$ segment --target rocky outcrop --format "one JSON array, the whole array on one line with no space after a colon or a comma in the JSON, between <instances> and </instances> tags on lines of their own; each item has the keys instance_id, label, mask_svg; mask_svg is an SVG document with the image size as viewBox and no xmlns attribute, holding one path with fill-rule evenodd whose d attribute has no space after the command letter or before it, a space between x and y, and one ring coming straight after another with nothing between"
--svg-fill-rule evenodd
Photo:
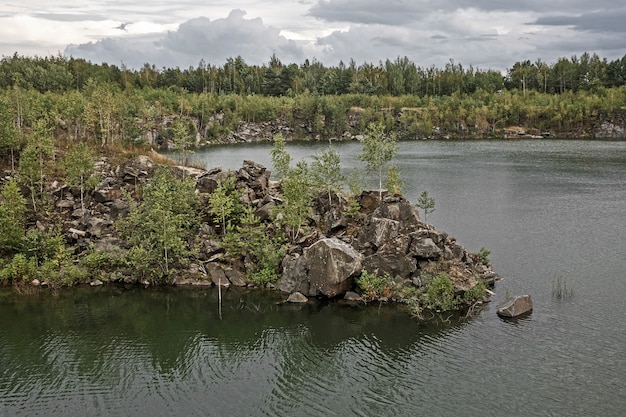
<instances>
[{"instance_id":1,"label":"rocky outcrop","mask_svg":"<svg viewBox=\"0 0 626 417\"><path fill-rule=\"evenodd\" d=\"M428 284L429 278L443 271L452 279L455 293L460 296L480 283L491 285L497 276L479 257L470 253L447 234L422 221L416 207L402 196L390 194L383 190L371 190L349 199L342 194L322 192L313 202L311 214L299 232L300 238L290 243L279 267L280 279L275 287L287 295L295 294L292 301L309 297L342 298L358 302L363 300L355 280L364 272L389 278L396 286L420 288ZM184 269L178 269L168 282L175 285L237 287L254 286L246 275L253 260L244 257L237 259L229 255L208 213L208 200L221 181L231 175L241 196L241 202L251 208L268 230L279 227L271 222L275 217L273 211L282 204L280 183L270 180L271 173L263 166L252 161L245 161L240 169L231 172L218 167L207 171L173 166L166 167L178 176L194 179L201 206L202 225L194 239L192 250L194 256ZM148 156L138 156L113 169L105 158L99 161L100 183L93 192L85 196L83 208L78 189L54 185L55 208L64 220L65 236L75 254L93 252L125 254L129 248L116 232L116 223L130 211L129 197L140 198L142 185L147 184L159 165ZM99 276L101 282L117 282L148 285L149 281L126 270L118 270L107 277Z\"/></svg>"}]
</instances>

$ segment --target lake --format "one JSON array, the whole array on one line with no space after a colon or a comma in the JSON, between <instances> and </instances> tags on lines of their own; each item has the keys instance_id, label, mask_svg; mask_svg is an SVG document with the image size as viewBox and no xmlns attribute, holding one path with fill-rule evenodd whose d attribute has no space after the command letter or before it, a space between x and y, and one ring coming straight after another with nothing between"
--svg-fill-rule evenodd
<instances>
[{"instance_id":1,"label":"lake","mask_svg":"<svg viewBox=\"0 0 626 417\"><path fill-rule=\"evenodd\" d=\"M395 162L405 183L405 195L414 202L424 189L436 199L436 209L427 220L473 252L487 247L494 268L504 279L496 284L496 299L468 320L446 315L420 323L395 306L382 305L353 307L320 301L304 306L280 305L280 295L272 291L226 290L220 316L216 289L76 288L19 295L0 287L0 416L171 416L506 416L622 416L626 407L626 141L514 140L508 141L442 141L402 142ZM245 158L271 167L268 144L211 147L195 154L193 159L209 167L239 168ZM532 315L512 322L496 316L496 304L507 295L531 294L535 307ZM359 164L360 143L334 143L347 174ZM289 143L287 149L294 159L309 159L328 144ZM552 290L557 278L574 291L570 297L556 298Z\"/></svg>"}]
</instances>

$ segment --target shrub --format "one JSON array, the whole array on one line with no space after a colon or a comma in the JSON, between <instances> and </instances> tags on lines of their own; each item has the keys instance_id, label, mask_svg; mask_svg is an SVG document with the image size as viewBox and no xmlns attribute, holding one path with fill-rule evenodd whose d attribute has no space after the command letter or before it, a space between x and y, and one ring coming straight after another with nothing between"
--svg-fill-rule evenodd
<instances>
[{"instance_id":1,"label":"shrub","mask_svg":"<svg viewBox=\"0 0 626 417\"><path fill-rule=\"evenodd\" d=\"M371 273L369 273L365 270L362 270L361 275L356 279L356 283L362 291L363 300L370 301L375 300L388 299L393 296L393 286L389 275L387 274L381 277Z\"/></svg>"},{"instance_id":2,"label":"shrub","mask_svg":"<svg viewBox=\"0 0 626 417\"><path fill-rule=\"evenodd\" d=\"M454 294L454 287L452 282L446 272L440 272L432 277L427 287L425 303L430 309L444 311L456 309L458 306L458 300Z\"/></svg>"},{"instance_id":3,"label":"shrub","mask_svg":"<svg viewBox=\"0 0 626 417\"><path fill-rule=\"evenodd\" d=\"M14 282L31 280L37 277L37 267L34 258L28 258L23 254L19 253L14 255L10 263L5 266L0 273L0 279L12 281Z\"/></svg>"},{"instance_id":4,"label":"shrub","mask_svg":"<svg viewBox=\"0 0 626 417\"><path fill-rule=\"evenodd\" d=\"M481 247L481 248L478 252L473 254L475 257L479 259L482 263L486 265L490 265L490 261L488 257L490 255L491 251L488 250L483 247Z\"/></svg>"},{"instance_id":5,"label":"shrub","mask_svg":"<svg viewBox=\"0 0 626 417\"><path fill-rule=\"evenodd\" d=\"M463 296L463 302L471 305L478 301L483 300L486 294L486 286L481 282L476 285L470 289L465 292Z\"/></svg>"}]
</instances>

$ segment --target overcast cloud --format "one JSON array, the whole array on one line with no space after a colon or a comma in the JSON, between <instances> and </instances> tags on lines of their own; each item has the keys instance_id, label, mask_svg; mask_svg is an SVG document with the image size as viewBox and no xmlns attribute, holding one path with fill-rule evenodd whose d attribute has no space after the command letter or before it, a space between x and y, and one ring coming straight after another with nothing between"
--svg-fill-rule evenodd
<instances>
[{"instance_id":1,"label":"overcast cloud","mask_svg":"<svg viewBox=\"0 0 626 417\"><path fill-rule=\"evenodd\" d=\"M626 7L614 1L598 0L520 0L515 2L498 0L275 0L222 1L190 0L177 1L113 0L60 1L22 0L20 4L0 5L0 54L5 56L14 54L45 56L60 53L98 63L103 62L137 68L148 62L160 67L182 67L197 66L200 60L222 66L228 57L242 56L249 65L267 63L274 52L284 63L301 63L305 58L316 59L328 65L336 65L340 60L377 63L382 60L406 56L420 66L442 66L451 61L484 69L506 70L519 60L539 59L552 64L559 58L590 52L612 60L626 55L625 31Z\"/></svg>"}]
</instances>

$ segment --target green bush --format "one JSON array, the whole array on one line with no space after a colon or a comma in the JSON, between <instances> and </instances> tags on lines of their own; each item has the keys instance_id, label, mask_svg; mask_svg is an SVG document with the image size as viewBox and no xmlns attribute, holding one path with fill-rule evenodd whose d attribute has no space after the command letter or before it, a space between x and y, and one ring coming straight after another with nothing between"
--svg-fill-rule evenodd
<instances>
[{"instance_id":1,"label":"green bush","mask_svg":"<svg viewBox=\"0 0 626 417\"><path fill-rule=\"evenodd\" d=\"M29 281L37 277L38 270L34 258L27 258L22 252L14 255L10 263L5 266L0 273L0 280L7 280L15 282L24 281Z\"/></svg>"},{"instance_id":2,"label":"green bush","mask_svg":"<svg viewBox=\"0 0 626 417\"><path fill-rule=\"evenodd\" d=\"M425 303L428 307L428 308L441 311L453 310L458 307L458 299L455 297L453 284L446 272L441 272L431 278L430 282L427 287Z\"/></svg>"},{"instance_id":3,"label":"green bush","mask_svg":"<svg viewBox=\"0 0 626 417\"><path fill-rule=\"evenodd\" d=\"M478 301L483 300L486 294L486 289L485 285L481 282L465 292L463 296L463 302L471 305Z\"/></svg>"},{"instance_id":4,"label":"green bush","mask_svg":"<svg viewBox=\"0 0 626 417\"><path fill-rule=\"evenodd\" d=\"M369 273L365 270L362 270L361 275L356 280L357 285L362 291L362 296L364 300L369 301L375 300L388 299L393 296L393 284L388 273L381 277L371 273Z\"/></svg>"}]
</instances>

